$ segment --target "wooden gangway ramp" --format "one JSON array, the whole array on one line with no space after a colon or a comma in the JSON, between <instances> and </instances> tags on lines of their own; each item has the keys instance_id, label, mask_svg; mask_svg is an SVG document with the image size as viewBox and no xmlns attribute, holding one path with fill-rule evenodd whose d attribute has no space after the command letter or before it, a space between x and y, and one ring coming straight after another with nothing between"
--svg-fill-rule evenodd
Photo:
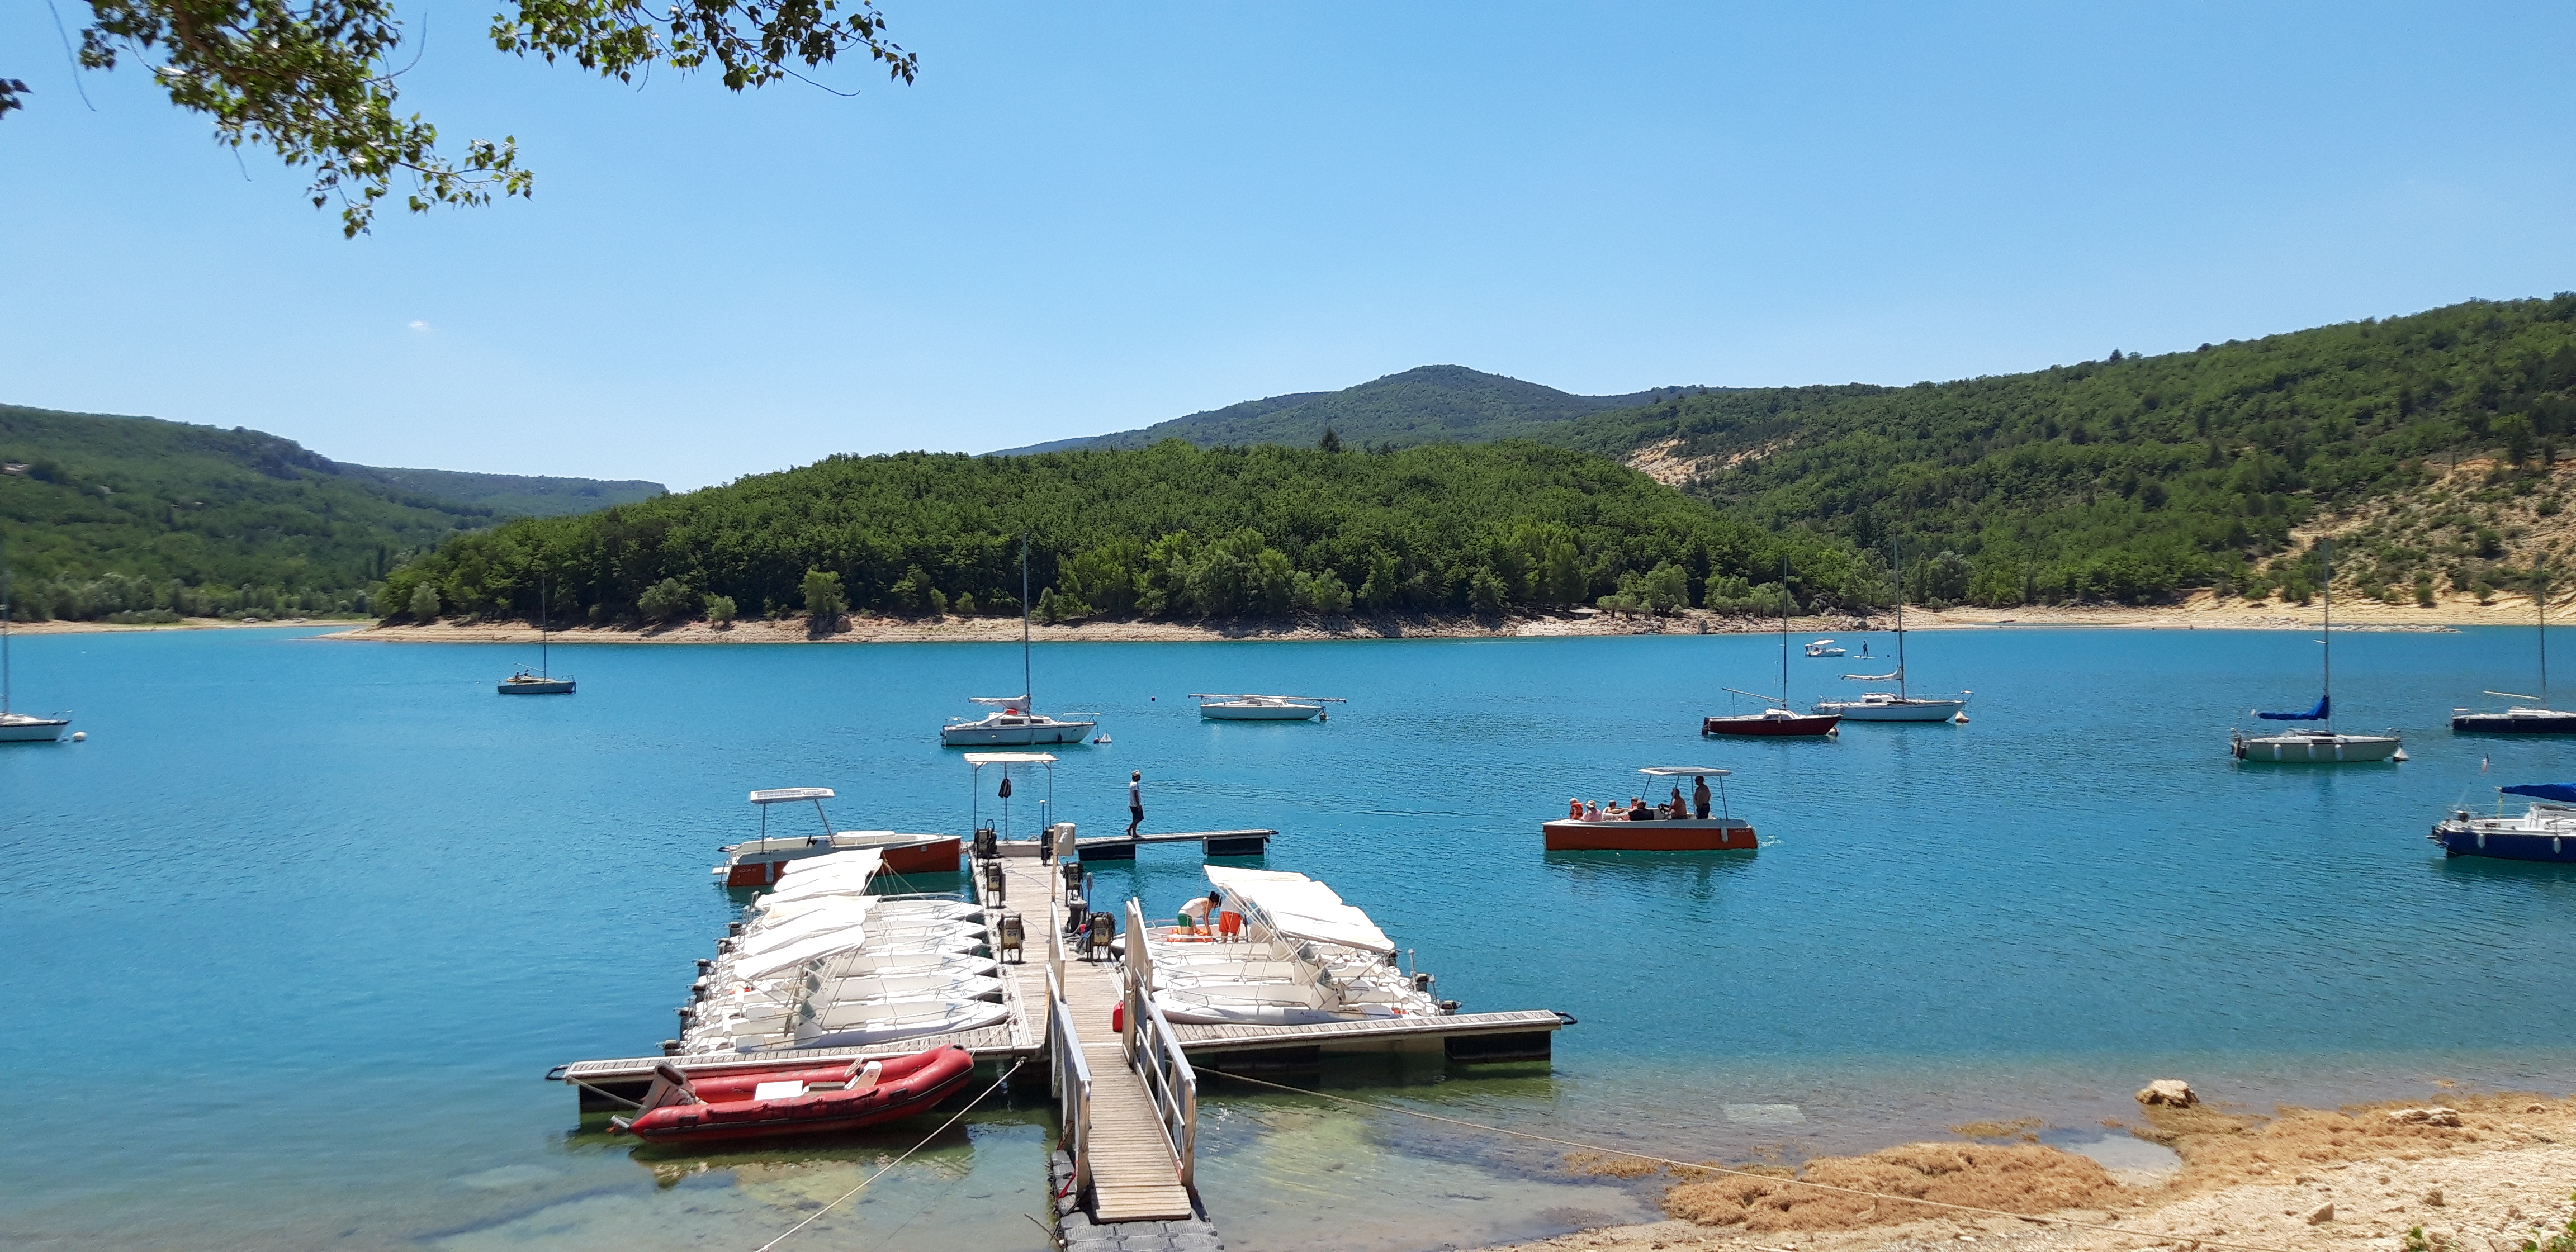
<instances>
[{"instance_id":1,"label":"wooden gangway ramp","mask_svg":"<svg viewBox=\"0 0 2576 1252\"><path fill-rule=\"evenodd\" d=\"M1002 858L1003 886L999 908L1047 918L1049 960L1008 966L1021 1004L1048 1004L1048 980L1059 983L1061 1021L1051 1021L1045 1042L1054 1050L1070 1035L1083 1063L1076 1067L1057 1057L1058 1087L1072 1071L1087 1079L1087 1108L1078 1109L1077 1155L1087 1180L1088 1214L1100 1224L1192 1219L1197 1210L1167 1117L1129 1057L1127 1032L1112 1027L1113 1012L1126 999L1118 962L1104 958L1088 961L1063 953L1058 897L1062 886L1050 860ZM989 890L981 875L978 890Z\"/></svg>"}]
</instances>

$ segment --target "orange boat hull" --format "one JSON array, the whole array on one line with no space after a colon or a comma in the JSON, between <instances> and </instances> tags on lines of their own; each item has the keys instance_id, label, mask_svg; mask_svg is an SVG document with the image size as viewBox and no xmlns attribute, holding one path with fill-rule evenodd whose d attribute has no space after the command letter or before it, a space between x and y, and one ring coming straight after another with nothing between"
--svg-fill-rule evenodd
<instances>
[{"instance_id":1,"label":"orange boat hull","mask_svg":"<svg viewBox=\"0 0 2576 1252\"><path fill-rule=\"evenodd\" d=\"M1543 824L1544 844L1547 851L1752 851L1759 848L1756 832L1749 825L1681 824L1665 822L1574 821L1564 819Z\"/></svg>"}]
</instances>

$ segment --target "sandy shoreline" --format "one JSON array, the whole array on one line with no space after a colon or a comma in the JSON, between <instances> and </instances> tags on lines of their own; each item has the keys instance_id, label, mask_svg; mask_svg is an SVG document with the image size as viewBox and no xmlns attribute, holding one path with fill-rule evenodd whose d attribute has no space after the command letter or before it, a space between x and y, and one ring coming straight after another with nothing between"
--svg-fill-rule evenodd
<instances>
[{"instance_id":1,"label":"sandy shoreline","mask_svg":"<svg viewBox=\"0 0 2576 1252\"><path fill-rule=\"evenodd\" d=\"M1033 636L1048 642L1322 641L1415 638L1512 638L1676 634L1757 634L1777 631L1777 621L1690 610L1663 617L1616 617L1593 609L1488 618L1457 614L1313 617L1205 622L1122 620L1034 626ZM1905 610L1909 630L2038 628L2316 630L2322 607L2217 600L2202 591L2174 604L2140 607L2089 605ZM1009 617L897 618L862 616L844 619L831 633L815 634L804 618L742 620L721 626L703 621L649 628L622 626L561 628L551 634L556 643L848 643L1017 641L1021 624ZM12 629L28 635L341 625L323 638L347 641L439 643L532 642L538 636L533 622L503 621L386 626L360 622L190 619L171 624L137 625L61 621L19 624ZM2339 629L2441 631L2467 626L2522 626L2535 621L2534 605L2526 594L2499 594L2485 605L2468 596L2452 596L2429 608L2368 602L2337 603L2334 619ZM1892 612L1864 618L1846 613L1792 618L1792 634L1807 636L1891 629ZM2552 614L2567 612L2568 603L2557 602Z\"/></svg>"},{"instance_id":2,"label":"sandy shoreline","mask_svg":"<svg viewBox=\"0 0 2576 1252\"><path fill-rule=\"evenodd\" d=\"M2107 1230L1967 1214L1929 1215L1926 1209L1807 1190L1794 1206L1759 1199L1739 1210L1727 1187L1760 1191L1766 1184L1710 1179L1677 1182L1665 1198L1666 1211L1696 1217L1596 1229L1486 1252L1631 1247L1703 1252L1959 1252L1960 1244L2008 1242L2015 1252L2133 1252L2228 1245L2295 1252L2361 1248L2401 1252L2409 1230L2423 1228L2426 1252L2512 1252L2529 1240L2547 1244L2576 1214L2576 1100L2517 1094L2460 1098L2425 1121L2408 1121L2402 1103L2359 1106L2339 1111L2279 1110L2267 1118L2192 1109L2145 1109L2134 1131L2179 1153L2177 1169L2113 1171L2034 1145L1963 1142L1917 1145L1807 1164L1806 1175L1826 1180L1873 1176L1905 1195L2055 1217ZM1570 1170L1632 1175L1613 1158L1577 1159ZM1980 1168L1941 1173L1962 1159L1983 1155ZM2073 1206L2045 1202L2051 1194L2079 1196ZM1891 1162L1931 1165L1920 1174Z\"/></svg>"}]
</instances>

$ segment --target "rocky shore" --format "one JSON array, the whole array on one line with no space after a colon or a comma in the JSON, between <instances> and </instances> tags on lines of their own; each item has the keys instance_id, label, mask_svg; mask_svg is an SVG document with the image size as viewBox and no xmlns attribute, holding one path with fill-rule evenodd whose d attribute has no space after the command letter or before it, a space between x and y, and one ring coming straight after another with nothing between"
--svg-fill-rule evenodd
<instances>
[{"instance_id":1,"label":"rocky shore","mask_svg":"<svg viewBox=\"0 0 2576 1252\"><path fill-rule=\"evenodd\" d=\"M2469 1096L2439 1106L2369 1105L2337 1110L2280 1109L2268 1116L2211 1108L2178 1082L2170 1092L2143 1091L2135 1134L2174 1149L2178 1169L2110 1171L2085 1158L2030 1142L1991 1142L2013 1126L1963 1126L1986 1140L1908 1145L1864 1156L1810 1160L1797 1177L1875 1192L2030 1215L1984 1216L1754 1179L1646 1166L1632 1158L1568 1158L1574 1172L1675 1175L1662 1201L1671 1221L1593 1230L1489 1252L1625 1247L1704 1252L1957 1252L1965 1244L2002 1244L2017 1252L2126 1252L2242 1248L2282 1252L2377 1249L2387 1252L2514 1252L2534 1243L2545 1252L2576 1249L2576 1100L2513 1094Z\"/></svg>"}]
</instances>

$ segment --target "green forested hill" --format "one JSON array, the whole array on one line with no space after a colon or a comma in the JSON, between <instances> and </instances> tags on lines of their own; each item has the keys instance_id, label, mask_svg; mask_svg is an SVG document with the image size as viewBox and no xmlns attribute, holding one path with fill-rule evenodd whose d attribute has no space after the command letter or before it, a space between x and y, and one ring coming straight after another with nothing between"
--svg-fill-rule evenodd
<instances>
[{"instance_id":1,"label":"green forested hill","mask_svg":"<svg viewBox=\"0 0 2576 1252\"><path fill-rule=\"evenodd\" d=\"M349 476L373 479L401 490L446 501L485 508L500 517L569 515L663 495L666 489L661 483L641 480L600 480L423 469L368 467L339 462L338 469Z\"/></svg>"},{"instance_id":2,"label":"green forested hill","mask_svg":"<svg viewBox=\"0 0 2576 1252\"><path fill-rule=\"evenodd\" d=\"M1203 447L1262 444L1314 446L1328 427L1351 446L1408 446L1436 442L1480 442L1519 437L1543 437L1546 430L1587 414L1629 407L1688 390L1675 388L1617 396L1578 396L1536 384L1456 366L1423 366L1335 392L1298 393L1239 403L1125 432L1052 442L1006 451L1003 455L1088 448L1143 448L1172 437Z\"/></svg>"},{"instance_id":3,"label":"green forested hill","mask_svg":"<svg viewBox=\"0 0 2576 1252\"><path fill-rule=\"evenodd\" d=\"M320 613L363 610L369 585L411 555L465 529L489 525L506 512L501 499L472 504L435 493L458 477L500 496L529 484L562 484L575 492L588 481L393 471L337 464L277 435L148 419L0 406L0 538L5 538L21 615L89 618L119 614ZM592 484L611 489L652 484Z\"/></svg>"},{"instance_id":4,"label":"green forested hill","mask_svg":"<svg viewBox=\"0 0 2576 1252\"><path fill-rule=\"evenodd\" d=\"M2160 356L2114 358L2024 374L1900 388L1840 386L1709 393L1586 418L1549 431L1547 439L1644 463L1754 525L1811 528L1876 551L1901 535L1918 597L1999 605L2089 596L2140 602L2197 584L2302 597L2315 581L2315 556L2291 541L2290 527L2331 521L2348 534L2336 578L2397 600L2437 586L2466 590L2518 580L2516 516L2555 514L2558 494L2545 470L2576 423L2576 294L2551 299L2469 303L2398 318L2330 326ZM2494 470L2435 485L2458 458L2495 457Z\"/></svg>"},{"instance_id":5,"label":"green forested hill","mask_svg":"<svg viewBox=\"0 0 2576 1252\"><path fill-rule=\"evenodd\" d=\"M1775 536L1732 520L1605 458L1519 441L1370 452L1277 447L1200 449L1174 439L1144 450L1091 450L1013 457L916 454L832 458L815 465L572 518L522 520L457 538L391 576L384 610L529 614L544 579L558 607L576 603L595 621L698 614L712 595L751 615L848 606L890 612L1017 611L1019 535L1031 536L1037 609L1053 617L1101 612L1193 617L1347 610L1501 609L1513 603L1574 604L1625 593L1666 606L1697 599L1747 606L1770 604L1783 555L1795 559L1797 594L1867 600L1887 594L1881 575L1844 546L1798 534Z\"/></svg>"}]
</instances>

